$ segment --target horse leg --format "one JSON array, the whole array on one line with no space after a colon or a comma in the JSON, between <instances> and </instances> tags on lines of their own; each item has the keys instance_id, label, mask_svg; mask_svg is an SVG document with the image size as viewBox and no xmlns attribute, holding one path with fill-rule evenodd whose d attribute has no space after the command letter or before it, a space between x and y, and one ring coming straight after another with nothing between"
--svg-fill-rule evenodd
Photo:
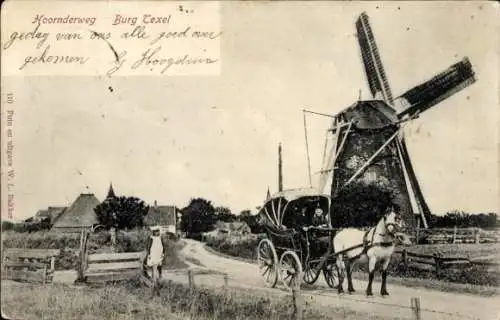
<instances>
[{"instance_id":1,"label":"horse leg","mask_svg":"<svg viewBox=\"0 0 500 320\"><path fill-rule=\"evenodd\" d=\"M386 287L387 269L390 261L390 258L387 258L384 262L382 266L382 276L381 289L380 294L383 296L389 295L389 294Z\"/></svg>"},{"instance_id":2,"label":"horse leg","mask_svg":"<svg viewBox=\"0 0 500 320\"><path fill-rule=\"evenodd\" d=\"M342 255L338 255L340 256L337 256L336 262L339 273L338 275L339 279L338 292L339 294L344 292L343 289L343 285L345 270L345 265L343 261Z\"/></svg>"},{"instance_id":3,"label":"horse leg","mask_svg":"<svg viewBox=\"0 0 500 320\"><path fill-rule=\"evenodd\" d=\"M353 261L351 260L347 260L346 270L347 274L348 286L348 291L350 294L354 292L355 292L352 282L352 273Z\"/></svg>"},{"instance_id":4,"label":"horse leg","mask_svg":"<svg viewBox=\"0 0 500 320\"><path fill-rule=\"evenodd\" d=\"M366 294L367 296L371 296L373 295L372 290L372 284L374 276L376 263L376 258L372 257L370 257L369 260L369 280L368 285L366 290Z\"/></svg>"}]
</instances>

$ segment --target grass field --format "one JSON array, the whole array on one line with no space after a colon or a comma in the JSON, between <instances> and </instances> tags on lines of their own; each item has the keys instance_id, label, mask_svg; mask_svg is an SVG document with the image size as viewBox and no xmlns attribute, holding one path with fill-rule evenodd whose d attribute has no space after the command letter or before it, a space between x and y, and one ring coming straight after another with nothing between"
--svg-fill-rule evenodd
<instances>
[{"instance_id":1,"label":"grass field","mask_svg":"<svg viewBox=\"0 0 500 320\"><path fill-rule=\"evenodd\" d=\"M60 284L53 284L45 286L6 281L2 283L2 310L4 315L16 319L48 319L53 320L80 319L91 320L98 319L119 320L146 319L235 319L291 319L293 310L291 297L264 295L243 290L235 290L231 289L225 292L219 289L199 289L191 290L185 286L171 282L164 283L160 292L160 296L151 297L149 290L132 281L121 285L108 285L101 287L71 287ZM316 308L307 303L304 307L304 318L316 320L345 318L357 320L366 319L383 319L366 314L349 310L342 307Z\"/></svg>"}]
</instances>

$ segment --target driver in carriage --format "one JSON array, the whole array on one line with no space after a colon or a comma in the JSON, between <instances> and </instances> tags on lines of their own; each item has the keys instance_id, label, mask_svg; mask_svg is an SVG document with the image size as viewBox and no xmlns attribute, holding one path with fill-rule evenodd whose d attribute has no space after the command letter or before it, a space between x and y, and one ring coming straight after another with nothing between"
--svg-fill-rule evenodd
<instances>
[{"instance_id":1,"label":"driver in carriage","mask_svg":"<svg viewBox=\"0 0 500 320\"><path fill-rule=\"evenodd\" d=\"M296 220L300 221L300 225L299 229L301 234L301 241L303 245L309 246L311 244L309 242L316 236L321 236L315 231L319 231L322 229L326 229L330 227L329 215L324 213L323 209L318 205L316 208L312 207L303 207L300 214L301 218Z\"/></svg>"},{"instance_id":2,"label":"driver in carriage","mask_svg":"<svg viewBox=\"0 0 500 320\"><path fill-rule=\"evenodd\" d=\"M314 214L312 218L312 225L315 227L324 228L328 228L329 226L329 218L328 220L329 215L324 213L322 209L318 207L317 209L316 207Z\"/></svg>"}]
</instances>

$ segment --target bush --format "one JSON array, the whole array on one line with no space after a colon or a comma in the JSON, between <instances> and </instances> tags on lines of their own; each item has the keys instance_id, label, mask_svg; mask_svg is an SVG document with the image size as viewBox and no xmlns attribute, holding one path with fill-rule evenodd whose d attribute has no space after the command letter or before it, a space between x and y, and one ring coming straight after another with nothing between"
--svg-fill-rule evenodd
<instances>
[{"instance_id":1,"label":"bush","mask_svg":"<svg viewBox=\"0 0 500 320\"><path fill-rule=\"evenodd\" d=\"M44 249L79 248L80 234L66 233L61 233L50 231L40 231L32 233L5 232L3 235L3 246L10 248L21 248Z\"/></svg>"},{"instance_id":2,"label":"bush","mask_svg":"<svg viewBox=\"0 0 500 320\"><path fill-rule=\"evenodd\" d=\"M255 260L257 258L256 253L256 249L259 243L262 239L266 237L265 234L260 234L258 235L251 235L246 237L236 238L227 237L223 238L209 238L207 241L207 245L220 252L232 256Z\"/></svg>"},{"instance_id":3,"label":"bush","mask_svg":"<svg viewBox=\"0 0 500 320\"><path fill-rule=\"evenodd\" d=\"M144 224L144 218L149 210L149 206L146 205L144 201L136 197L128 197L123 196L119 197L114 197L108 198L94 209L100 225L104 225L108 229L114 227L118 229L128 229L138 227L142 227Z\"/></svg>"},{"instance_id":4,"label":"bush","mask_svg":"<svg viewBox=\"0 0 500 320\"><path fill-rule=\"evenodd\" d=\"M14 230L16 224L10 221L2 221L1 224L1 230L4 231Z\"/></svg>"},{"instance_id":5,"label":"bush","mask_svg":"<svg viewBox=\"0 0 500 320\"><path fill-rule=\"evenodd\" d=\"M388 188L373 184L367 185L359 183L353 183L350 185L341 189L332 201L332 207L335 212L340 212L343 214L332 217L332 225L338 228L347 227L370 227L376 224L390 206L393 206L398 209L395 203L395 195L393 191Z\"/></svg>"}]
</instances>

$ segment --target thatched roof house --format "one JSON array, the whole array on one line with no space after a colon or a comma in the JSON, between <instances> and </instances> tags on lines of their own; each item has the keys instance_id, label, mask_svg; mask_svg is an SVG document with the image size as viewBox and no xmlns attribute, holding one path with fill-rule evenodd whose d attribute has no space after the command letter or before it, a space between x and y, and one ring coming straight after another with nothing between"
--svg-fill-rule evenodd
<instances>
[{"instance_id":1,"label":"thatched roof house","mask_svg":"<svg viewBox=\"0 0 500 320\"><path fill-rule=\"evenodd\" d=\"M96 224L98 224L97 217L93 209L101 203L92 193L88 194L80 194L78 198L74 201L70 207L68 208L56 219L52 229L61 232L80 232L83 227L87 229Z\"/></svg>"}]
</instances>

